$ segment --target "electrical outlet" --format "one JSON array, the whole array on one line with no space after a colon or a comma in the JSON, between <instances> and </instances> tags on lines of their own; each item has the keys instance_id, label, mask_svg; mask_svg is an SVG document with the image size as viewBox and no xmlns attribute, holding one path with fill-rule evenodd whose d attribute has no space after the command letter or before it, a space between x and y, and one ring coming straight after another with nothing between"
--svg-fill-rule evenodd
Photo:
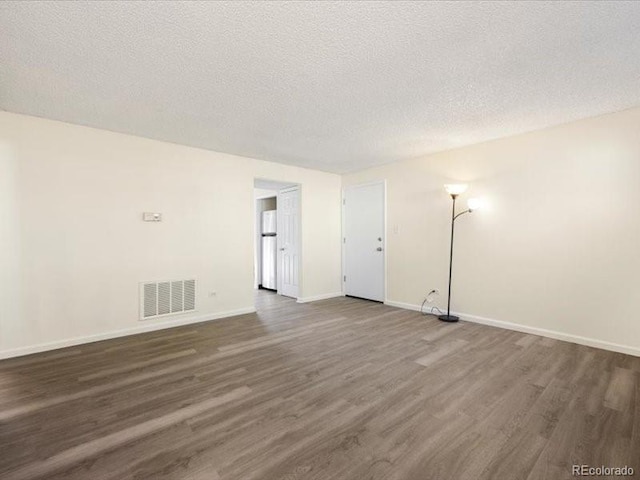
<instances>
[{"instance_id":1,"label":"electrical outlet","mask_svg":"<svg viewBox=\"0 0 640 480\"><path fill-rule=\"evenodd\" d=\"M432 289L427 295L425 300L427 304L428 303L433 303L434 299L435 301L435 296L438 296L440 293L438 289Z\"/></svg>"}]
</instances>

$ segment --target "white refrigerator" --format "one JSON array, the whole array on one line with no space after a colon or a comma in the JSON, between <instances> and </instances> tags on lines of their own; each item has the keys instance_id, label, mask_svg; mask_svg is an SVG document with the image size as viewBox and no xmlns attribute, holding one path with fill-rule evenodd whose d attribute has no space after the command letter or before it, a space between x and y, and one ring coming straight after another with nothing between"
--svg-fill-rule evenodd
<instances>
[{"instance_id":1,"label":"white refrigerator","mask_svg":"<svg viewBox=\"0 0 640 480\"><path fill-rule=\"evenodd\" d=\"M262 262L262 275L261 284L263 288L277 290L277 251L276 210L271 210L262 212L262 230L261 234Z\"/></svg>"}]
</instances>

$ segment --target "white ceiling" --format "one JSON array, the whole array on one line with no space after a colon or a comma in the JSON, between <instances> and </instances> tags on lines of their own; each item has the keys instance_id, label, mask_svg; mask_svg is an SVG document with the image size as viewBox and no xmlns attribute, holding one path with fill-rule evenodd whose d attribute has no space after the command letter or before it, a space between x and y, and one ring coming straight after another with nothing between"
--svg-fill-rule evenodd
<instances>
[{"instance_id":1,"label":"white ceiling","mask_svg":"<svg viewBox=\"0 0 640 480\"><path fill-rule=\"evenodd\" d=\"M419 2L190 2L3 2L0 6L0 109L55 119L215 150L336 172L345 172L640 105L640 3L604 2L423 3Z\"/></svg>"}]
</instances>

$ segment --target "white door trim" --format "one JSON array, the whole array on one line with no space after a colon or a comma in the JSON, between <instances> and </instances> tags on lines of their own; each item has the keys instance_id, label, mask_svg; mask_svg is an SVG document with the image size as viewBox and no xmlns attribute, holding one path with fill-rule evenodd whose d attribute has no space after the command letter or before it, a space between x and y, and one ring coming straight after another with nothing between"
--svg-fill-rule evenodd
<instances>
[{"instance_id":1,"label":"white door trim","mask_svg":"<svg viewBox=\"0 0 640 480\"><path fill-rule=\"evenodd\" d=\"M360 187L378 185L383 185L383 216L384 234L383 267L384 289L383 297L385 303L387 302L388 282L387 276L388 266L388 236L387 219L388 215L387 208L387 183L386 179L343 186L341 194L341 267L342 273L341 277L342 295L346 295L346 287L344 279L346 272L345 231L345 193L346 189L354 187Z\"/></svg>"}]
</instances>

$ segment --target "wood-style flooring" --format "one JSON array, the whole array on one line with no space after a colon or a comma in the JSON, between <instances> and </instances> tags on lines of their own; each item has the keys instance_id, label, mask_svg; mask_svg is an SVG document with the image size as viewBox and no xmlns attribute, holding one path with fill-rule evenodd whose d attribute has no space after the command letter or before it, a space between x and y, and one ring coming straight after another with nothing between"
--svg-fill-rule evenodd
<instances>
[{"instance_id":1,"label":"wood-style flooring","mask_svg":"<svg viewBox=\"0 0 640 480\"><path fill-rule=\"evenodd\" d=\"M121 480L125 479L254 480L296 479L527 480L572 478L572 464L631 466L640 473L640 358L470 323L445 324L430 316L357 299L341 298L303 304L262 291L257 298L259 313L74 347L0 362L0 478L4 480L45 479Z\"/></svg>"}]
</instances>

